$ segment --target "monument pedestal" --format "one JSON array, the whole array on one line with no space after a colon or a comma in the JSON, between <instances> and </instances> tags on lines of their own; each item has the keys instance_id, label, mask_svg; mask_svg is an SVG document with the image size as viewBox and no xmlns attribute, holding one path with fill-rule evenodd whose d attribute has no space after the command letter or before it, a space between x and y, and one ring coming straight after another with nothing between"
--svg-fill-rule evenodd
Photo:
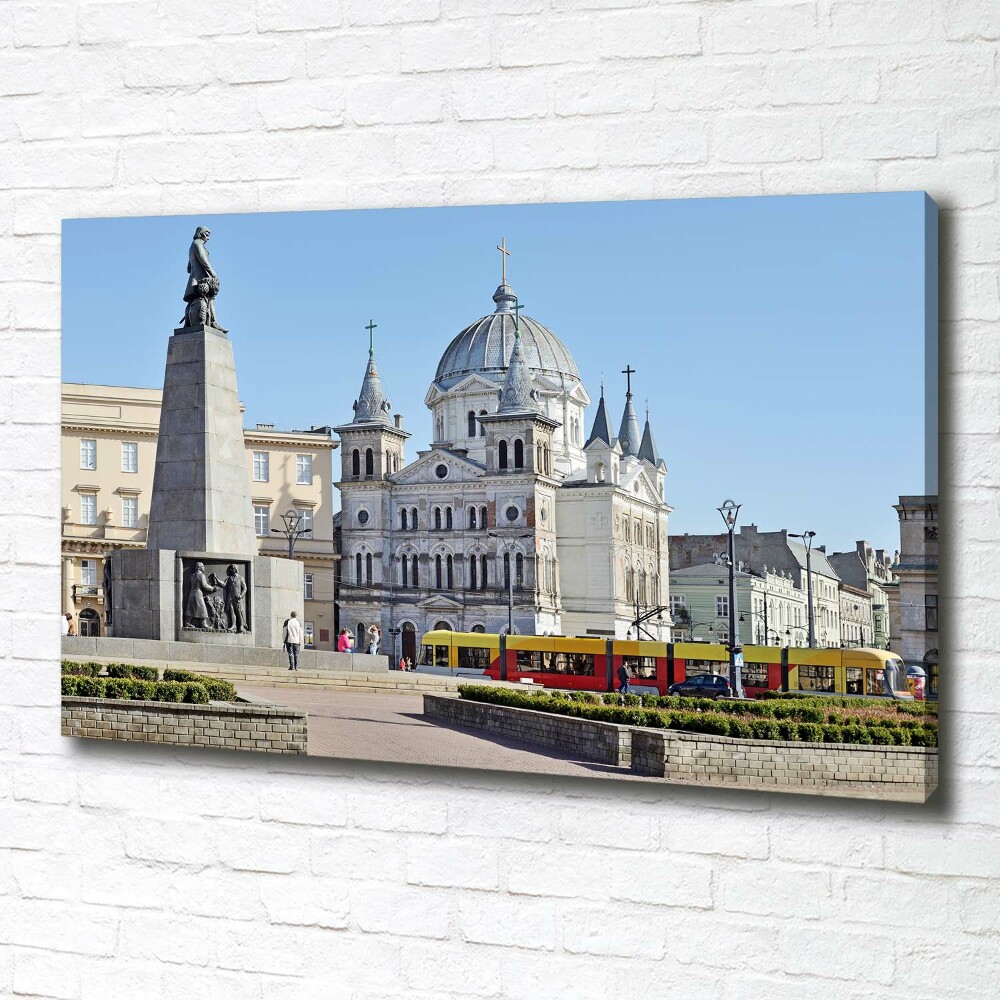
<instances>
[{"instance_id":1,"label":"monument pedestal","mask_svg":"<svg viewBox=\"0 0 1000 1000\"><path fill-rule=\"evenodd\" d=\"M116 637L199 643L214 646L252 646L281 647L283 639L283 623L294 609L301 621L304 616L302 563L283 558L159 550L121 550L112 554L113 594L113 632ZM184 628L185 568L193 559L209 565L234 563L247 565L245 580L247 587L246 604L250 633Z\"/></svg>"},{"instance_id":2,"label":"monument pedestal","mask_svg":"<svg viewBox=\"0 0 1000 1000\"><path fill-rule=\"evenodd\" d=\"M304 580L302 564L288 559L260 556L254 525L248 460L245 446L232 343L224 332L208 325L176 329L168 345L152 492L145 550L119 550L111 556L112 631L116 638L197 644L212 650L221 647L282 647L284 622L293 611L304 617ZM246 585L245 594L223 606L229 564ZM234 623L236 605L242 606L248 631L225 630ZM192 589L202 593L202 599L187 603Z\"/></svg>"}]
</instances>

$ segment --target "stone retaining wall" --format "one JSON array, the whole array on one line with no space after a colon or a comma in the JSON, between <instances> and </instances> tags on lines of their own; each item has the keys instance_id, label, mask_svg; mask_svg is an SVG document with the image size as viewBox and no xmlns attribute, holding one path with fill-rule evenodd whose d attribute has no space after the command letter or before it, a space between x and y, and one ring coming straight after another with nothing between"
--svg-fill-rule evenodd
<instances>
[{"instance_id":1,"label":"stone retaining wall","mask_svg":"<svg viewBox=\"0 0 1000 1000\"><path fill-rule=\"evenodd\" d=\"M219 703L191 704L64 696L62 700L62 735L95 738L288 754L305 754L307 750L307 719L306 714L283 707Z\"/></svg>"},{"instance_id":2,"label":"stone retaining wall","mask_svg":"<svg viewBox=\"0 0 1000 1000\"><path fill-rule=\"evenodd\" d=\"M620 766L629 766L631 751L631 733L629 727L529 710L465 700L453 696L424 694L424 715L461 725L483 730L498 736L557 749L578 759Z\"/></svg>"},{"instance_id":3,"label":"stone retaining wall","mask_svg":"<svg viewBox=\"0 0 1000 1000\"><path fill-rule=\"evenodd\" d=\"M176 666L196 670L198 665L206 662L226 665L281 668L288 669L287 655L282 648L243 646L228 646L166 640L136 639L103 636L99 637L63 636L62 641L62 656L82 659L109 659L129 662L139 660L167 661ZM300 669L374 674L389 672L389 658L384 655L353 654L304 649L299 652Z\"/></svg>"},{"instance_id":4,"label":"stone retaining wall","mask_svg":"<svg viewBox=\"0 0 1000 1000\"><path fill-rule=\"evenodd\" d=\"M631 768L634 773L687 781L786 790L827 788L849 790L906 792L912 788L915 798L921 800L931 793L937 785L938 755L936 748L889 746L864 746L807 742L764 741L663 730L633 729L632 734Z\"/></svg>"}]
</instances>

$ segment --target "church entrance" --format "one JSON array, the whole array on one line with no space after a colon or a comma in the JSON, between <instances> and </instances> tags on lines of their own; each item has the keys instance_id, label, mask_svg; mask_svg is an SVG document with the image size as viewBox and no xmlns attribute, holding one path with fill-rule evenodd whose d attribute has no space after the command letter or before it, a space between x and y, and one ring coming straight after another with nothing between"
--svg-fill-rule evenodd
<instances>
[{"instance_id":1,"label":"church entrance","mask_svg":"<svg viewBox=\"0 0 1000 1000\"><path fill-rule=\"evenodd\" d=\"M79 612L79 635L96 637L100 635L100 619L98 613L91 608L85 608Z\"/></svg>"},{"instance_id":2,"label":"church entrance","mask_svg":"<svg viewBox=\"0 0 1000 1000\"><path fill-rule=\"evenodd\" d=\"M401 655L410 660L415 664L417 663L417 642L415 628L412 622L402 622L402 648Z\"/></svg>"}]
</instances>

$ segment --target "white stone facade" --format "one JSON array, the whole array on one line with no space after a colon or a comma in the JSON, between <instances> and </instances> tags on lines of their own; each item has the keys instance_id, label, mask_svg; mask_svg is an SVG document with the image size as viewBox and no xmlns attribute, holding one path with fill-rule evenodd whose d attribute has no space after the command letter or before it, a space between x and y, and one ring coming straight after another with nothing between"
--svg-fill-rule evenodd
<instances>
[{"instance_id":1,"label":"white stone facade","mask_svg":"<svg viewBox=\"0 0 1000 1000\"><path fill-rule=\"evenodd\" d=\"M424 401L433 414L433 443L407 465L400 416L393 423L372 352L352 423L341 425L342 477L340 624L360 635L375 622L383 630L383 652L414 657L421 633L437 627L468 631L626 636L637 613L668 604L666 469L656 453L648 421L641 444L629 393L625 402L632 443L627 454L608 430L603 396L597 413L603 436L584 444L584 410L590 399L569 352L549 329L525 316L515 325L512 289L503 283L493 297L498 309L464 329L446 348ZM644 627L648 635L665 638L670 616L665 612Z\"/></svg>"}]
</instances>

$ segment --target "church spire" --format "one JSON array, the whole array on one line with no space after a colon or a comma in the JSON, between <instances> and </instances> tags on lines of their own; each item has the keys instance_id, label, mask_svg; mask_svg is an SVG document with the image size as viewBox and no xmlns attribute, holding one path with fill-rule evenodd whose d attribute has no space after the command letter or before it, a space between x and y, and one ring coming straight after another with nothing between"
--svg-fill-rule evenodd
<instances>
[{"instance_id":1,"label":"church spire","mask_svg":"<svg viewBox=\"0 0 1000 1000\"><path fill-rule=\"evenodd\" d=\"M533 379L522 352L520 335L516 332L514 345L504 384L501 390L498 413L513 413L537 410L532 397Z\"/></svg>"},{"instance_id":2,"label":"church spire","mask_svg":"<svg viewBox=\"0 0 1000 1000\"><path fill-rule=\"evenodd\" d=\"M630 381L631 374L636 372L629 364L623 372L627 378L627 385L626 402L618 435L618 442L622 450L623 456L637 456L641 440L638 421L632 402L632 395Z\"/></svg>"},{"instance_id":3,"label":"church spire","mask_svg":"<svg viewBox=\"0 0 1000 1000\"><path fill-rule=\"evenodd\" d=\"M375 421L389 425L391 421L389 415L391 404L385 395L375 360L373 341L373 331L378 326L371 321L365 328L369 333L370 342L368 362L359 397L354 403L354 423Z\"/></svg>"},{"instance_id":4,"label":"church spire","mask_svg":"<svg viewBox=\"0 0 1000 1000\"><path fill-rule=\"evenodd\" d=\"M597 410L589 437L585 443L584 448L598 440L602 441L610 447L614 442L610 432L604 395L604 386L602 380L601 387L601 393Z\"/></svg>"},{"instance_id":5,"label":"church spire","mask_svg":"<svg viewBox=\"0 0 1000 1000\"><path fill-rule=\"evenodd\" d=\"M664 465L660 457L653 437L649 420L648 407L646 413L646 419L641 442L638 452L638 458L656 467Z\"/></svg>"}]
</instances>

